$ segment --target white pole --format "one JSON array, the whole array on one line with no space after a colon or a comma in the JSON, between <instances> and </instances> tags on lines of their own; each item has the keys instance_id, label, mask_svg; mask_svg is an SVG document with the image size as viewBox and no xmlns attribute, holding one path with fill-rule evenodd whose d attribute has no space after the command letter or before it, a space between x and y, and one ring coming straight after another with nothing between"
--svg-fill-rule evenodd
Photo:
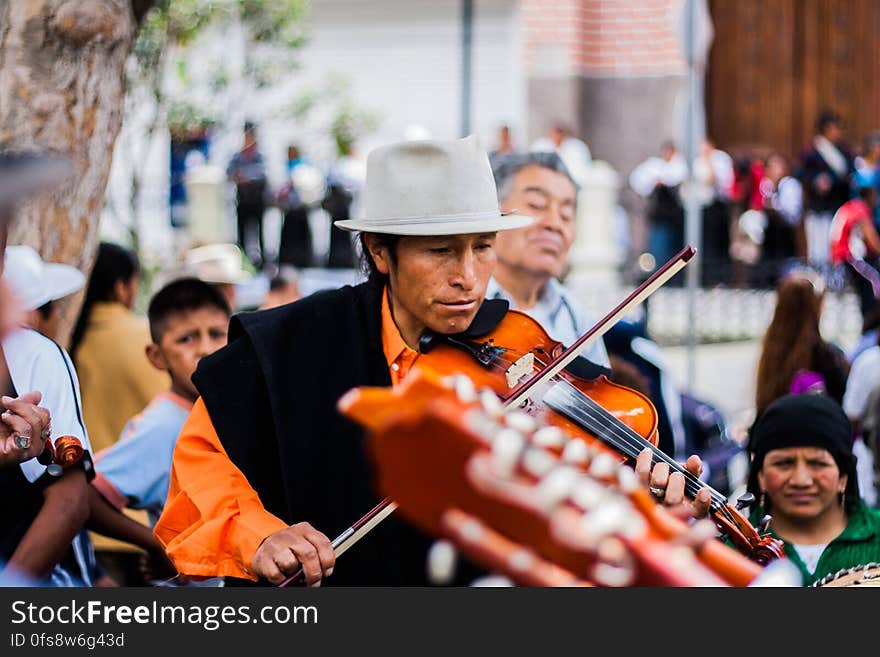
<instances>
[{"instance_id":1,"label":"white pole","mask_svg":"<svg viewBox=\"0 0 880 657\"><path fill-rule=\"evenodd\" d=\"M697 142L698 134L696 119L697 87L695 17L697 0L685 0L685 41L688 81L687 104L684 145L684 154L688 167L688 187L690 192L686 197L685 242L699 250L696 257L686 273L687 299L687 373L686 384L688 392L692 392L696 376L696 347L697 343L696 324L696 302L699 285L702 256L701 215L697 199L694 166L695 157L700 146Z\"/></svg>"}]
</instances>

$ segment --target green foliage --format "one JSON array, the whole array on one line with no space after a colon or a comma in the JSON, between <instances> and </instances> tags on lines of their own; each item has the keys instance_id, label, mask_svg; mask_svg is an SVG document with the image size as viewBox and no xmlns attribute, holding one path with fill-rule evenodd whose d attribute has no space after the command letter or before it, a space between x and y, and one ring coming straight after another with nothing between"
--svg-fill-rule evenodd
<instances>
[{"instance_id":1,"label":"green foliage","mask_svg":"<svg viewBox=\"0 0 880 657\"><path fill-rule=\"evenodd\" d=\"M325 134L333 141L337 155L348 154L358 140L376 130L381 122L381 115L375 111L356 107L352 96L350 79L338 74L329 77L321 87L305 90L299 95L283 110L282 114L303 122L309 121L318 123L315 129Z\"/></svg>"},{"instance_id":2,"label":"green foliage","mask_svg":"<svg viewBox=\"0 0 880 657\"><path fill-rule=\"evenodd\" d=\"M239 7L239 16L245 25L249 27L253 40L258 43L277 43L292 49L300 48L305 44L307 35L305 24L307 9L307 3L303 0L277 0L273 2L268 2L264 0L241 0L236 3Z\"/></svg>"},{"instance_id":3,"label":"green foliage","mask_svg":"<svg viewBox=\"0 0 880 657\"><path fill-rule=\"evenodd\" d=\"M248 44L246 58L239 73L256 89L270 87L297 66L296 52L306 43L308 0L158 0L144 17L133 50L133 64L129 67L128 84L130 90L136 87L149 90L159 107L163 109L167 101L172 108L177 101L164 97L168 94L161 87L167 61L176 57L172 64L179 87L186 88L194 83L186 63L187 50L209 26L238 22L244 27ZM215 93L222 93L236 78L236 72L230 70L230 61L218 61L211 71L208 87ZM169 121L169 127L179 128L179 122L186 114L178 111ZM201 113L213 114L202 109Z\"/></svg>"},{"instance_id":4,"label":"green foliage","mask_svg":"<svg viewBox=\"0 0 880 657\"><path fill-rule=\"evenodd\" d=\"M209 128L217 124L217 117L203 108L197 106L184 100L172 102L168 109L166 120L172 139L183 139L190 135L193 130L200 130Z\"/></svg>"}]
</instances>

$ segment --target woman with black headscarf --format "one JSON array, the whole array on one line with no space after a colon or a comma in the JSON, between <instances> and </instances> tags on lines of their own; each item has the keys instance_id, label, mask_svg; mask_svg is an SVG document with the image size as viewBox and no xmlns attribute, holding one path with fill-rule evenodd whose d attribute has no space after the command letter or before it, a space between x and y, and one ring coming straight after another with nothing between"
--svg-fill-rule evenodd
<instances>
[{"instance_id":1,"label":"woman with black headscarf","mask_svg":"<svg viewBox=\"0 0 880 657\"><path fill-rule=\"evenodd\" d=\"M806 585L837 571L880 560L880 511L868 508L859 496L851 424L837 402L822 394L796 394L782 397L770 404L753 426L749 445L753 455L748 487L759 501L750 521L757 526L766 513L772 516L770 532L785 542L785 554L801 571Z\"/></svg>"}]
</instances>

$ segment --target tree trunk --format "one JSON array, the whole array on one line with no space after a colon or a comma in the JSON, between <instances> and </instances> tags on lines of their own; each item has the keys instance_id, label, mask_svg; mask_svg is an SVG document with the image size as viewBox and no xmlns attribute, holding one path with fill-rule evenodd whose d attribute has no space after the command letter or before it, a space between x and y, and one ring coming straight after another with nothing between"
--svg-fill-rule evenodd
<instances>
[{"instance_id":1,"label":"tree trunk","mask_svg":"<svg viewBox=\"0 0 880 657\"><path fill-rule=\"evenodd\" d=\"M112 158L113 148L123 117L125 65L136 35L137 24L131 0L10 0L0 6L0 148L18 150L49 150L67 155L73 163L74 173L55 190L20 204L8 243L29 244L40 252L44 260L72 264L87 274L91 271L98 240L98 230ZM56 338L66 345L82 301L82 292L63 301L61 327Z\"/></svg>"}]
</instances>

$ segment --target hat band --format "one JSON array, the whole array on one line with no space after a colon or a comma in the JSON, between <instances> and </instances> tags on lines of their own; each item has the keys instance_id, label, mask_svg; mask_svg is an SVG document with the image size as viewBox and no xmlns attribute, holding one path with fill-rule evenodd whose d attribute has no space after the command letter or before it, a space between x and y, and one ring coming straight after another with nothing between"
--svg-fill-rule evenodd
<instances>
[{"instance_id":1,"label":"hat band","mask_svg":"<svg viewBox=\"0 0 880 657\"><path fill-rule=\"evenodd\" d=\"M421 215L412 216L394 217L377 220L363 219L362 223L378 226L397 225L399 226L417 224L439 224L461 219L474 220L494 219L504 215L498 210L487 211L468 213L459 213L427 216Z\"/></svg>"}]
</instances>

